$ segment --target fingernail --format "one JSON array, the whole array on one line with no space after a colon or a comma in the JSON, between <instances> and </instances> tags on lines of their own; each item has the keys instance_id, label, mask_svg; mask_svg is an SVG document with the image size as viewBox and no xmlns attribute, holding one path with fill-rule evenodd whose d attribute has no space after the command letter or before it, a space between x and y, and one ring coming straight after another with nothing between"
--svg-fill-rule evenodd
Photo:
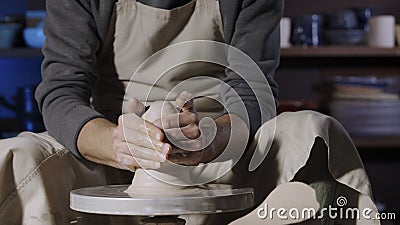
<instances>
[{"instance_id":1,"label":"fingernail","mask_svg":"<svg viewBox=\"0 0 400 225\"><path fill-rule=\"evenodd\" d=\"M161 135L160 133L156 133L156 138L161 141L162 136Z\"/></svg>"}]
</instances>

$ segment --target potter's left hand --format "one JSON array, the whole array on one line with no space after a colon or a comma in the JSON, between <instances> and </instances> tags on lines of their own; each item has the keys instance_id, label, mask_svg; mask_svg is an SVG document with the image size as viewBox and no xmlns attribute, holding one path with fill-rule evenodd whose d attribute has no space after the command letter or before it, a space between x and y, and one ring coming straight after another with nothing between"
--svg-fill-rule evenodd
<instances>
[{"instance_id":1,"label":"potter's left hand","mask_svg":"<svg viewBox=\"0 0 400 225\"><path fill-rule=\"evenodd\" d=\"M194 166L200 163L207 163L212 161L224 152L226 151L228 158L234 158L238 151L244 150L247 144L249 132L248 128L241 118L233 114L226 114L216 119L212 124L200 125L201 134L200 137L194 140L183 141L179 144L184 144L182 149L172 145L172 151L168 154L167 159L174 163L182 165ZM193 151L194 148L198 151ZM190 151L184 149L186 149L192 150Z\"/></svg>"},{"instance_id":2,"label":"potter's left hand","mask_svg":"<svg viewBox=\"0 0 400 225\"><path fill-rule=\"evenodd\" d=\"M153 123L164 131L169 142L177 145L185 143L188 145L188 142L192 141L194 146L197 139L200 137L201 133L198 122L198 118L197 113L193 105L193 101L192 96L188 91L184 91L177 97L176 101L176 105L179 112L167 115L162 118L155 121ZM202 151L185 151L176 147L169 153L168 158L173 162L185 165L196 165L201 162L202 155ZM173 159L178 159L177 161Z\"/></svg>"},{"instance_id":3,"label":"potter's left hand","mask_svg":"<svg viewBox=\"0 0 400 225\"><path fill-rule=\"evenodd\" d=\"M165 133L168 134L168 139L173 142L180 141L192 140L198 138L200 135L200 130L198 124L198 120L197 113L193 105L193 101L192 96L189 92L184 91L177 97L176 101L176 105L179 112L169 114L153 122L155 125L164 130Z\"/></svg>"},{"instance_id":4,"label":"potter's left hand","mask_svg":"<svg viewBox=\"0 0 400 225\"><path fill-rule=\"evenodd\" d=\"M216 119L215 121L207 122L199 126L198 121L197 113L193 105L192 95L187 92L182 92L176 100L180 112L162 118L154 122L154 124L164 130L169 141L173 144L173 148L168 155L168 160L175 163L183 165L197 165L200 163L210 162L217 157L224 151L231 136L231 134L237 134L236 141L245 138L242 142L247 142L248 133L248 129L246 125L238 116L226 114ZM235 128L235 132L231 132L231 125L233 124Z\"/></svg>"}]
</instances>

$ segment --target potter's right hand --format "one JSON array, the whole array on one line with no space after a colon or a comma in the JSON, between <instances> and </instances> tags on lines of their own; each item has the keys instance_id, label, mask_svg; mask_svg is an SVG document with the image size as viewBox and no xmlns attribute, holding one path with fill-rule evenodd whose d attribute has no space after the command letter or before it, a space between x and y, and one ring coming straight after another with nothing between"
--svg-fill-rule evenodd
<instances>
[{"instance_id":1,"label":"potter's right hand","mask_svg":"<svg viewBox=\"0 0 400 225\"><path fill-rule=\"evenodd\" d=\"M162 130L150 122L146 121L140 117L144 110L144 106L136 99L132 99L129 103L129 107L132 113L123 114L119 117L118 126L113 129L113 139L114 141L113 146L115 154L115 160L126 169L133 171L138 167L148 169L159 169L161 162L166 162L166 156L171 148L170 144L162 142L164 135Z\"/></svg>"}]
</instances>

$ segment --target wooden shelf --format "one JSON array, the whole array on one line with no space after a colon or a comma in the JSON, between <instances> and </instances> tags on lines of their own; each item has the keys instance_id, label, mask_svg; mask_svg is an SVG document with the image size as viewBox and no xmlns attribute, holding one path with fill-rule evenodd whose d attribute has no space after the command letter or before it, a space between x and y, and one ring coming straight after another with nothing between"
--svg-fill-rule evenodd
<instances>
[{"instance_id":1,"label":"wooden shelf","mask_svg":"<svg viewBox=\"0 0 400 225\"><path fill-rule=\"evenodd\" d=\"M42 49L36 49L25 47L17 47L19 48L5 49L0 49L0 58L38 58L43 57L41 50Z\"/></svg>"},{"instance_id":2,"label":"wooden shelf","mask_svg":"<svg viewBox=\"0 0 400 225\"><path fill-rule=\"evenodd\" d=\"M319 47L309 47L305 48L301 47L281 48L281 57L293 58L304 57L314 58L315 57L323 57L327 58L336 57L342 57L346 58L351 57L396 57L394 58L400 57L400 47L392 48L373 48L365 46L321 46Z\"/></svg>"}]
</instances>

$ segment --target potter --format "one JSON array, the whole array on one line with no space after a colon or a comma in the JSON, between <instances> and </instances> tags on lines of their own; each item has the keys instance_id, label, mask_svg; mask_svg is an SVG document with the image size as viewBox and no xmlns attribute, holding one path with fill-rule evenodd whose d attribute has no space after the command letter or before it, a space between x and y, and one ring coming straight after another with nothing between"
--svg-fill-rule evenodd
<instances>
[{"instance_id":1,"label":"potter","mask_svg":"<svg viewBox=\"0 0 400 225\"><path fill-rule=\"evenodd\" d=\"M279 62L279 22L283 12L283 1L243 0L199 0L187 1L149 0L145 1L127 0L110 1L104 0L47 0L45 25L46 41L43 48L42 81L35 94L49 133L40 134L24 133L10 140L0 140L1 152L0 180L2 197L0 224L37 224L31 220L47 214L49 222L39 225L67 224L80 214L68 209L68 192L77 187L87 187L127 182L123 179L119 179L120 171L112 168L131 170L141 167L156 171L166 163L166 154L170 161L185 165L202 165L220 157L226 145L232 143L232 152L245 152L234 168L232 183L240 188L253 187L255 204L260 204L274 187L291 181L298 174L306 181L318 179L316 172L323 171L333 178L330 186L334 193L360 200L371 197L369 182L351 141L336 121L314 112L284 113L275 119L278 88L273 76ZM121 105L134 97L146 103L162 100L174 101L175 94L169 99L165 98L178 83L188 80L185 88L197 96L219 96L225 108L235 110L215 118L218 131L214 142L205 151L185 152L180 156L165 139L157 120L153 123L144 120L132 110L121 115ZM215 43L223 43L238 49L246 55L247 61L242 61L224 48L222 61L229 63L229 69L217 63L204 63L216 58ZM195 119L189 115L191 111L184 111L182 117L195 120L180 126L169 122L164 130L182 128L182 134L190 133L195 140L199 134ZM258 145L268 140L272 141L270 152L252 172L247 169L253 154L260 158L258 149L252 146L267 146L259 149L265 150L269 145ZM237 72L245 71L252 64L263 78L259 79L252 73L246 73L249 79L238 79ZM244 213L237 213L230 216L224 215L209 224L227 224ZM234 91L221 90L216 83L201 79L191 79L205 76L222 81ZM247 127L238 115L243 115L236 111L239 101L246 106L245 114L250 120ZM187 204L178 211L172 212L176 215L188 210L200 213L218 213L220 208L206 212L189 209L194 204ZM184 45L178 52L167 51L155 58L151 57L159 50ZM173 208L154 205L136 204L139 208L156 210ZM215 113L218 109L211 104L205 104L205 112ZM108 224L102 216L95 222L78 224ZM236 121L245 125L243 129L230 128ZM271 123L276 120L276 135L270 132ZM312 161L311 152L319 152L322 156ZM266 102L256 96L270 97L274 101ZM369 206L360 201L353 203L365 208ZM160 3L175 3L161 9ZM97 202L94 206L111 206L106 203ZM232 92L237 92L240 98L232 98ZM209 174L215 175L219 170L213 168ZM131 207L127 207L133 215L138 215ZM247 138L252 139L252 144L247 147ZM129 84L136 84L135 88L127 89ZM271 86L272 94L264 89ZM141 72L136 76L131 76L134 71ZM163 69L165 65L172 65L167 69ZM327 160L319 160L325 155ZM148 96L149 88L153 94ZM111 175L106 169L113 170ZM223 159L236 158L227 156Z\"/></svg>"}]
</instances>

